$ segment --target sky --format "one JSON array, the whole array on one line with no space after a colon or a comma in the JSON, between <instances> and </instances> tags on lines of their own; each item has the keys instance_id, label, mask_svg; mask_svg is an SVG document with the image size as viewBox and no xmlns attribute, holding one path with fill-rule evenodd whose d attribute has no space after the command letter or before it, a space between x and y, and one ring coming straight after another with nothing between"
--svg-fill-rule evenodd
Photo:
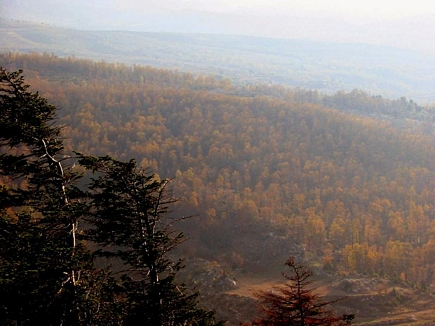
<instances>
[{"instance_id":1,"label":"sky","mask_svg":"<svg viewBox=\"0 0 435 326\"><path fill-rule=\"evenodd\" d=\"M161 0L0 0L0 17L41 22L79 29L120 30L168 32L235 34L297 39L304 39L389 45L435 53L435 2L424 0L403 1L367 0L362 1L346 0Z\"/></svg>"},{"instance_id":2,"label":"sky","mask_svg":"<svg viewBox=\"0 0 435 326\"><path fill-rule=\"evenodd\" d=\"M156 0L123 0L121 1L111 1L114 6L120 9L150 10L193 11L202 11L224 13L252 14L273 13L283 13L292 14L312 12L327 14L350 14L354 16L377 18L394 18L412 15L431 13L435 14L435 5L427 0L405 1L363 0L365 1L343 0L233 0L164 0L160 1Z\"/></svg>"}]
</instances>

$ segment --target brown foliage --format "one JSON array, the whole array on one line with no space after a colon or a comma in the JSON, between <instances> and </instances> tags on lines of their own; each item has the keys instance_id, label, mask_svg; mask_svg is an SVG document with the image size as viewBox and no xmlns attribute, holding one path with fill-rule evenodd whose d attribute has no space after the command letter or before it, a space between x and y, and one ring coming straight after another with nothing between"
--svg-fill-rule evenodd
<instances>
[{"instance_id":1,"label":"brown foliage","mask_svg":"<svg viewBox=\"0 0 435 326\"><path fill-rule=\"evenodd\" d=\"M319 325L331 326L334 325L349 325L352 316L338 316L328 307L339 300L329 301L323 301L320 295L316 293L310 287L311 283L312 271L301 264L295 262L294 258L290 257L285 264L290 270L290 274L282 273L289 283L275 287L269 291L261 291L256 294L261 304L262 315L253 321L252 325L257 326L283 326L296 325L300 326Z\"/></svg>"},{"instance_id":2,"label":"brown foliage","mask_svg":"<svg viewBox=\"0 0 435 326\"><path fill-rule=\"evenodd\" d=\"M66 137L65 148L100 155L108 154L123 159L133 157L144 167L150 167L163 178L174 178L175 195L185 200L179 208L187 215L200 216L185 229L201 245L194 248L197 253L203 252L215 257L223 252L234 252L242 257L245 265L251 262L275 263L284 260L290 252L304 248L314 254L319 262L328 256L328 268L345 272L354 271L403 279L414 284L431 284L435 270L430 243L435 237L435 136L423 133L417 124L409 125L402 119L379 120L372 117L350 114L355 110L386 115L398 110L399 115L410 113L415 105L402 100L393 101L372 97L357 91L329 96L307 91L261 86L243 88L229 87L227 82L147 67L117 65L76 59L62 59L47 55L0 55L0 62L26 67L32 78L29 83L49 100L61 108L59 122L66 125L63 130ZM400 251L406 252L406 265L395 261ZM271 94L266 97L252 94Z\"/></svg>"}]
</instances>

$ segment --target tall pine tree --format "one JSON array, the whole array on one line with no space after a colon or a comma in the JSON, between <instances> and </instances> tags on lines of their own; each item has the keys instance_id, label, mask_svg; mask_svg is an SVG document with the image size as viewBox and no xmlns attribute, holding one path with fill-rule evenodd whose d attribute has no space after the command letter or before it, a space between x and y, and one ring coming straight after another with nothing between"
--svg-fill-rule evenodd
<instances>
[{"instance_id":1,"label":"tall pine tree","mask_svg":"<svg viewBox=\"0 0 435 326\"><path fill-rule=\"evenodd\" d=\"M105 256L115 257L121 260L125 267L121 278L124 289L125 299L125 325L147 325L151 326L190 325L217 325L223 324L215 321L214 312L199 308L197 300L198 293L192 293L182 284L177 284L174 277L183 266L181 260L173 261L169 256L170 252L183 241L184 235L171 227L175 220L168 216L168 205L176 202L167 190L167 180L160 181L147 171L138 169L135 161L121 162L108 157L87 157L81 158L80 164L93 171L95 176L90 185L92 199L90 210L91 214L90 221L94 228L89 231L91 239L103 247L100 253Z\"/></svg>"},{"instance_id":2,"label":"tall pine tree","mask_svg":"<svg viewBox=\"0 0 435 326\"><path fill-rule=\"evenodd\" d=\"M61 128L56 125L56 108L35 93L29 91L20 71L10 73L1 67L0 74L0 179L0 223L0 318L5 324L20 325L80 325L91 324L94 307L95 272L92 257L89 252L78 239L78 223L84 212L84 207L80 200L82 194L74 184L80 176L70 168L65 168L62 141L60 137Z\"/></svg>"},{"instance_id":3,"label":"tall pine tree","mask_svg":"<svg viewBox=\"0 0 435 326\"><path fill-rule=\"evenodd\" d=\"M183 267L181 260L172 261L168 254L183 241L183 234L172 229L173 221L167 215L167 207L175 200L166 193L167 181L159 181L146 171L137 169L135 161L121 162L108 157L97 158L80 155L80 164L96 173L88 192L81 191L76 185L81 176L66 164L71 157L64 155L60 128L56 124L56 108L36 93L30 92L20 71L9 73L1 68L0 74L0 319L4 325L146 325L154 326L173 325L221 325L215 319L214 312L199 308L197 299L198 294L175 282L176 273ZM125 268L118 280L94 268L94 256L84 244L84 236L102 247L98 252L102 255L115 257L123 263Z\"/></svg>"}]
</instances>

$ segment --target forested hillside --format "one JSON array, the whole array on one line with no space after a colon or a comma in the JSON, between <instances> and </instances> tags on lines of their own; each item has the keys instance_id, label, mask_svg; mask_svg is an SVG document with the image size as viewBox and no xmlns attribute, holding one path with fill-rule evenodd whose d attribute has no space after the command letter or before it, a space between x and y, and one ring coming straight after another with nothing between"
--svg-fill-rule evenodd
<instances>
[{"instance_id":1,"label":"forested hillside","mask_svg":"<svg viewBox=\"0 0 435 326\"><path fill-rule=\"evenodd\" d=\"M359 91L328 96L313 92L258 85L242 88L233 86L229 81L138 66L132 67L74 59L62 59L47 55L23 55L11 54L0 56L0 65L13 69L22 68L30 85L59 108L59 124L64 124L67 149L95 155L111 154L121 159L135 158L143 167L150 167L163 178L175 178L173 184L176 194L183 199L176 212L196 216L183 226L192 239L184 245L184 254L208 257L235 268L245 269L281 263L290 253L304 256L307 261L329 271L364 273L392 278L416 285L430 286L434 282L435 262L435 139L432 133L432 111L404 98L394 101L368 95Z\"/></svg>"}]
</instances>

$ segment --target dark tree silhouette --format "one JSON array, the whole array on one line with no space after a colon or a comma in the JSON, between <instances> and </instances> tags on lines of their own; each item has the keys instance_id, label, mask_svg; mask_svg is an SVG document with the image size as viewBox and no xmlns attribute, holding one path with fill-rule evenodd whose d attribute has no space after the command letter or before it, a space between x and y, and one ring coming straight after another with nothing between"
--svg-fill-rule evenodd
<instances>
[{"instance_id":1,"label":"dark tree silhouette","mask_svg":"<svg viewBox=\"0 0 435 326\"><path fill-rule=\"evenodd\" d=\"M56 108L37 94L29 91L20 71L10 73L1 67L0 74L0 176L10 182L0 186L0 294L0 320L6 324L33 325L37 324L54 325L79 325L91 323L95 301L96 275L91 254L78 238L78 223L84 212L84 206L78 201L82 194L73 183L81 177L64 164L63 145L60 135L61 128L56 125Z\"/></svg>"},{"instance_id":2,"label":"dark tree silhouette","mask_svg":"<svg viewBox=\"0 0 435 326\"><path fill-rule=\"evenodd\" d=\"M100 158L80 156L82 164L97 174L90 186L90 192L85 192L75 185L82 177L73 167L65 164L70 156L64 154L60 128L56 123L56 108L38 94L29 91L20 71L9 73L1 67L0 73L0 320L2 325L148 325L152 326L203 325L221 325L215 320L214 311L206 311L198 306L197 293L174 281L175 275L183 266L181 261L172 262L167 254L183 240L183 234L171 229L171 221L165 218L167 206L174 201L165 191L167 181L159 181L152 175L137 169L135 161L121 162L108 157ZM94 256L86 245L84 236L109 250L100 250L104 254L118 257L125 265L126 271L119 280L112 277L108 269L100 270L94 266ZM86 217L90 220L87 224L78 222Z\"/></svg>"},{"instance_id":3,"label":"dark tree silhouette","mask_svg":"<svg viewBox=\"0 0 435 326\"><path fill-rule=\"evenodd\" d=\"M104 248L99 253L107 257L116 257L124 263L125 269L121 276L125 299L125 316L123 325L175 326L180 325L223 325L215 320L213 311L207 311L199 307L197 300L198 293L190 291L184 285L175 283L175 276L183 266L181 260L173 262L168 254L185 238L182 233L172 229L172 225L175 221L167 215L168 205L176 201L166 190L167 180L160 181L146 170L138 169L135 161L123 162L107 157L95 157L83 156L79 163L93 171L97 177L91 181L90 221L95 227L89 231L90 238Z\"/></svg>"},{"instance_id":4,"label":"dark tree silhouette","mask_svg":"<svg viewBox=\"0 0 435 326\"><path fill-rule=\"evenodd\" d=\"M294 258L290 257L285 264L290 268L290 274L282 274L289 281L284 285L275 287L269 291L261 291L256 294L261 304L262 316L254 320L252 324L256 326L287 326L291 325L304 326L318 325L333 326L350 325L353 315L338 316L328 307L337 301L323 301L320 295L315 293L310 286L312 282L310 279L313 275L312 271L307 268L303 265L295 262Z\"/></svg>"}]
</instances>

